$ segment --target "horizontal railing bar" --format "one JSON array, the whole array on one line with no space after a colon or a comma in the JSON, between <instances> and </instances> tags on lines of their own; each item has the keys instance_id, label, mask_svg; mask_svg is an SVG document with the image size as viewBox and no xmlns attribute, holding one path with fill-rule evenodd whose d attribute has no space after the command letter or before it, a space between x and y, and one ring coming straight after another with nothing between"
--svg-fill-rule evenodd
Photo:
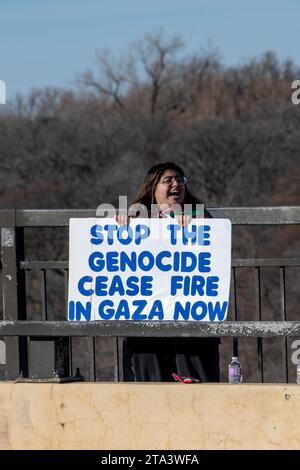
<instances>
[{"instance_id":1,"label":"horizontal railing bar","mask_svg":"<svg viewBox=\"0 0 300 470\"><path fill-rule=\"evenodd\" d=\"M233 224L242 225L264 225L295 224L300 224L300 206L282 206L278 207L241 207L219 208L208 208L214 218L230 218ZM16 218L16 226L21 227L46 227L69 226L69 218L91 217L95 217L96 213L96 209L65 209L41 210L31 209L27 210L16 210L15 214ZM0 211L0 227L7 227L8 211Z\"/></svg>"},{"instance_id":2,"label":"horizontal railing bar","mask_svg":"<svg viewBox=\"0 0 300 470\"><path fill-rule=\"evenodd\" d=\"M56 336L128 336L157 337L161 336L166 337L202 337L207 336L212 337L216 336L233 337L267 337L300 336L300 321L250 321L200 322L180 322L162 321L164 322L108 321L77 322L65 321L0 321L0 336L47 336L51 337Z\"/></svg>"},{"instance_id":3,"label":"horizontal railing bar","mask_svg":"<svg viewBox=\"0 0 300 470\"><path fill-rule=\"evenodd\" d=\"M280 259L232 259L232 267L260 267L258 266L267 267L295 267L300 266L300 258L284 258ZM20 262L21 269L67 269L69 265L69 261L63 261L59 260L55 261L41 261L28 260Z\"/></svg>"},{"instance_id":4,"label":"horizontal railing bar","mask_svg":"<svg viewBox=\"0 0 300 470\"><path fill-rule=\"evenodd\" d=\"M208 209L214 218L227 218L231 219L232 224L241 225L267 225L290 224L300 224L300 206L282 206L278 207L237 207Z\"/></svg>"},{"instance_id":5,"label":"horizontal railing bar","mask_svg":"<svg viewBox=\"0 0 300 470\"><path fill-rule=\"evenodd\" d=\"M38 261L27 260L20 262L20 268L23 269L66 269L70 266L68 261L64 261L58 260L54 261L48 260L50 261Z\"/></svg>"},{"instance_id":6,"label":"horizontal railing bar","mask_svg":"<svg viewBox=\"0 0 300 470\"><path fill-rule=\"evenodd\" d=\"M69 218L92 218L96 216L96 209L91 210L87 209L82 210L78 209L72 210L59 209L57 210L16 210L16 225L23 227L69 227Z\"/></svg>"},{"instance_id":7,"label":"horizontal railing bar","mask_svg":"<svg viewBox=\"0 0 300 470\"><path fill-rule=\"evenodd\" d=\"M295 267L300 266L300 258L264 258L260 259L232 259L232 267L281 267L285 266L290 267Z\"/></svg>"}]
</instances>

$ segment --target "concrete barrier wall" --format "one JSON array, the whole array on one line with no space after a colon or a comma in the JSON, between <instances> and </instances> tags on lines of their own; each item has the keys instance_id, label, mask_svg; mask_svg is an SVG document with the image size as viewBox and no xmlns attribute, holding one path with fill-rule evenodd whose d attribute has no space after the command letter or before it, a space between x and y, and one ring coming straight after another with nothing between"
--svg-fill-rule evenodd
<instances>
[{"instance_id":1,"label":"concrete barrier wall","mask_svg":"<svg viewBox=\"0 0 300 470\"><path fill-rule=\"evenodd\" d=\"M187 385L172 383L125 384L103 383L39 384L16 384L3 381L0 385L0 449L157 449L300 449L300 386L280 384L245 384L239 385L217 384L195 384Z\"/></svg>"}]
</instances>

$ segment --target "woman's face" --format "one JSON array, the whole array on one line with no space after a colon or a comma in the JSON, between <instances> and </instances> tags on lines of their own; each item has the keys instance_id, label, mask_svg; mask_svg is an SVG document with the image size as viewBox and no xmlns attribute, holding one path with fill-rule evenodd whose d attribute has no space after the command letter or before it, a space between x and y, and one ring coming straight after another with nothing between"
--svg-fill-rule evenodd
<instances>
[{"instance_id":1,"label":"woman's face","mask_svg":"<svg viewBox=\"0 0 300 470\"><path fill-rule=\"evenodd\" d=\"M184 200L185 192L185 185L183 181L181 176L174 170L169 169L164 172L161 177L158 183L154 194L156 202L159 206L166 203L169 207L175 204L182 204Z\"/></svg>"}]
</instances>

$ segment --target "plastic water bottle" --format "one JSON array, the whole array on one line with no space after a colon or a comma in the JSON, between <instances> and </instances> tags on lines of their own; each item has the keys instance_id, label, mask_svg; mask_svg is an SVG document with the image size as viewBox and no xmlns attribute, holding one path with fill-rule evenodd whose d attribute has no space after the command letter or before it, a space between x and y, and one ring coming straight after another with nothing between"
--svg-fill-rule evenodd
<instances>
[{"instance_id":1,"label":"plastic water bottle","mask_svg":"<svg viewBox=\"0 0 300 470\"><path fill-rule=\"evenodd\" d=\"M229 377L229 383L232 384L238 384L242 383L242 367L238 357L232 357L232 359L228 367Z\"/></svg>"}]
</instances>

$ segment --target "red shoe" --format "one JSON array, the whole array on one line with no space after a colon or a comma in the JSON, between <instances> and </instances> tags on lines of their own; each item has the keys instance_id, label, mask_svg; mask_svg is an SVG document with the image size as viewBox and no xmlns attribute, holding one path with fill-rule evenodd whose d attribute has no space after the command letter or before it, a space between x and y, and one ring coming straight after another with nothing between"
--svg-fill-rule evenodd
<instances>
[{"instance_id":1,"label":"red shoe","mask_svg":"<svg viewBox=\"0 0 300 470\"><path fill-rule=\"evenodd\" d=\"M174 380L180 382L184 384L197 383L201 381L197 379L192 377L188 377L180 376L175 373L172 373L172 378L173 376Z\"/></svg>"}]
</instances>

